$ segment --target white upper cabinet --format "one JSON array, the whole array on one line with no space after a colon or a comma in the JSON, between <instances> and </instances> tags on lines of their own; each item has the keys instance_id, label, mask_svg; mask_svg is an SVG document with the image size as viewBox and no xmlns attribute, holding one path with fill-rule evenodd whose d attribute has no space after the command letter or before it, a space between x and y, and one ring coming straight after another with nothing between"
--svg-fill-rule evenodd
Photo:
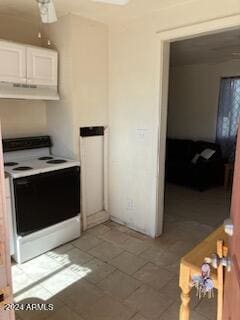
<instances>
[{"instance_id":1,"label":"white upper cabinet","mask_svg":"<svg viewBox=\"0 0 240 320\"><path fill-rule=\"evenodd\" d=\"M10 82L15 83L26 83L26 47L23 45L10 42L2 40L0 40L0 81Z\"/></svg>"},{"instance_id":2,"label":"white upper cabinet","mask_svg":"<svg viewBox=\"0 0 240 320\"><path fill-rule=\"evenodd\" d=\"M20 83L32 85L57 86L58 78L58 53L53 50L39 47L29 46L8 41L0 40L0 82L16 83Z\"/></svg>"},{"instance_id":3,"label":"white upper cabinet","mask_svg":"<svg viewBox=\"0 0 240 320\"><path fill-rule=\"evenodd\" d=\"M40 85L53 86L57 86L58 70L58 55L56 51L48 49L33 47L27 47L27 84Z\"/></svg>"}]
</instances>

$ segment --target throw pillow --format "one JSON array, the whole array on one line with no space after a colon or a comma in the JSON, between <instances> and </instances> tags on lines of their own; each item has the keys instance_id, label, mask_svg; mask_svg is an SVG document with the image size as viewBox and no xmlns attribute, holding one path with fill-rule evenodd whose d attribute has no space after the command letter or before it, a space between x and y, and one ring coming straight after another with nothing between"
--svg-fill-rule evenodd
<instances>
[{"instance_id":1,"label":"throw pillow","mask_svg":"<svg viewBox=\"0 0 240 320\"><path fill-rule=\"evenodd\" d=\"M216 152L216 150L214 150L207 148L208 149L203 150L200 155L202 157L207 160L209 160Z\"/></svg>"}]
</instances>

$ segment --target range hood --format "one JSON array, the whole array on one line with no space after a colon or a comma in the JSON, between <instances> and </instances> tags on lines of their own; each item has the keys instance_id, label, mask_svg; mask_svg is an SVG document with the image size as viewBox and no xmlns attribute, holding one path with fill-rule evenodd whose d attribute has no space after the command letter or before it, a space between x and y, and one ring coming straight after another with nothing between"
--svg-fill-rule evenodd
<instances>
[{"instance_id":1,"label":"range hood","mask_svg":"<svg viewBox=\"0 0 240 320\"><path fill-rule=\"evenodd\" d=\"M59 100L60 98L56 86L50 86L36 85L22 84L12 83L0 82L0 98L13 99L19 99L40 100Z\"/></svg>"}]
</instances>

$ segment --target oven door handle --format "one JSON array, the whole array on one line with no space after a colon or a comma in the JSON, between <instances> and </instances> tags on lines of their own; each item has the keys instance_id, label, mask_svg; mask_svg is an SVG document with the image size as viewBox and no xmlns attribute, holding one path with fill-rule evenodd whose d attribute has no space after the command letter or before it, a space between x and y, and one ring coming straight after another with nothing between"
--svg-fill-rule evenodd
<instances>
[{"instance_id":1,"label":"oven door handle","mask_svg":"<svg viewBox=\"0 0 240 320\"><path fill-rule=\"evenodd\" d=\"M30 181L26 179L23 179L18 181L17 180L16 185L21 186L28 186L30 183Z\"/></svg>"}]
</instances>

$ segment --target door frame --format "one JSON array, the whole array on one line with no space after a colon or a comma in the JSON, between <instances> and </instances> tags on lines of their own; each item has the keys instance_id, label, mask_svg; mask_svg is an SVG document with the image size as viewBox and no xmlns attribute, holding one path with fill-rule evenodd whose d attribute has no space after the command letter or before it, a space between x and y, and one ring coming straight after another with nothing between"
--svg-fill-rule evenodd
<instances>
[{"instance_id":1,"label":"door frame","mask_svg":"<svg viewBox=\"0 0 240 320\"><path fill-rule=\"evenodd\" d=\"M6 203L5 184L4 163L2 145L1 122L0 120L0 231L2 232L2 236L3 240L1 244L2 245L1 249L4 251L0 253L3 254L3 263L0 277L2 277L1 281L5 287L5 289L9 287L9 292L5 302L8 303L13 303L12 282L11 266L10 247L10 237L8 227L8 221ZM3 311L1 319L6 320L15 320L15 313L13 309L9 311Z\"/></svg>"},{"instance_id":2,"label":"door frame","mask_svg":"<svg viewBox=\"0 0 240 320\"><path fill-rule=\"evenodd\" d=\"M166 140L167 134L167 123L169 84L169 78L170 46L171 42L195 38L201 36L215 34L221 32L228 31L240 28L240 14L226 16L197 23L182 25L176 28L167 29L161 30L156 33L158 44L158 50L160 57L158 68L159 68L159 102L158 131L157 172L157 203L156 210L155 231L155 235L158 236L162 234L163 230L164 208L165 175Z\"/></svg>"}]
</instances>

